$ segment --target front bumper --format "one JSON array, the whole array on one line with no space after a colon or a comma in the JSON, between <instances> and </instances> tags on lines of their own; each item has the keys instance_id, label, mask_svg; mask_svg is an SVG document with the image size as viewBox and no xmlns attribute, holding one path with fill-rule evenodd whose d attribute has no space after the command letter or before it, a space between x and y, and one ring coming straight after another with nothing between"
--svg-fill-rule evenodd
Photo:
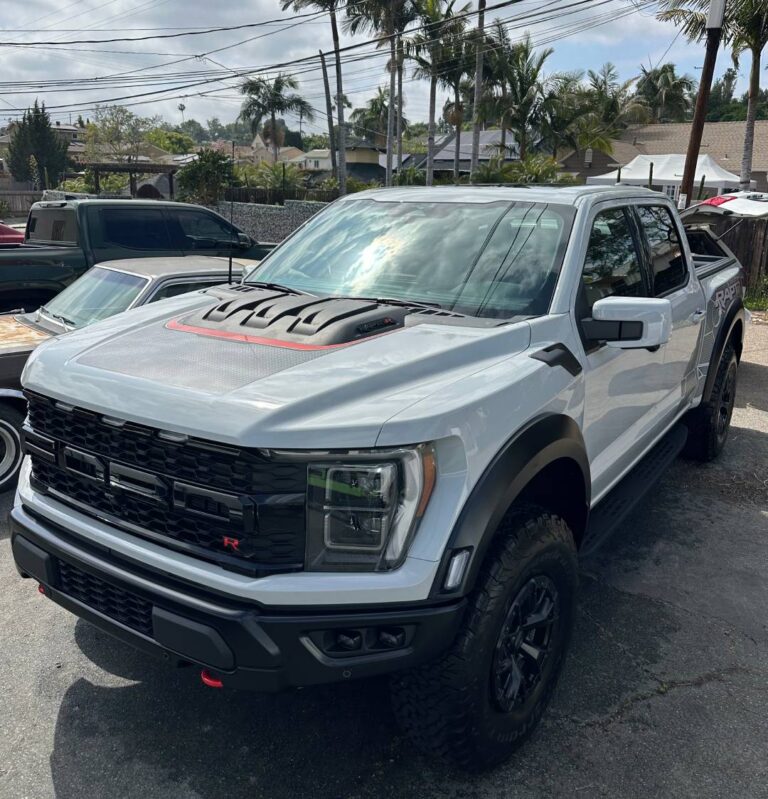
<instances>
[{"instance_id":1,"label":"front bumper","mask_svg":"<svg viewBox=\"0 0 768 799\"><path fill-rule=\"evenodd\" d=\"M95 547L18 504L11 513L12 549L19 574L38 580L45 595L75 614L128 643L179 664L195 663L219 678L225 686L271 692L286 688L375 676L416 666L437 657L453 640L463 615L464 601L438 605L422 605L382 609L354 608L269 610L252 603L237 603L226 597L120 559L109 549Z\"/></svg>"}]
</instances>

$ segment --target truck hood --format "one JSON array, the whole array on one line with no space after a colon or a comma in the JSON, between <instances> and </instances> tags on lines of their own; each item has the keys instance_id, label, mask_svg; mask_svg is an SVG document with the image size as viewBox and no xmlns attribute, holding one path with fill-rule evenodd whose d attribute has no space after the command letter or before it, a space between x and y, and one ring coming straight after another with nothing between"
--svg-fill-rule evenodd
<instances>
[{"instance_id":1,"label":"truck hood","mask_svg":"<svg viewBox=\"0 0 768 799\"><path fill-rule=\"evenodd\" d=\"M374 447L383 425L396 414L438 392L445 392L451 384L528 348L531 331L526 321L503 324L465 319L452 314L367 303L361 310L359 301L323 300L310 310L306 299L268 293L258 297L257 310L249 315L235 292L218 289L207 294L188 295L138 309L55 339L37 349L28 363L21 381L27 389L111 416L184 434L242 446L289 449ZM349 318L363 321L350 326ZM257 315L269 317L266 324Z\"/></svg>"}]
</instances>

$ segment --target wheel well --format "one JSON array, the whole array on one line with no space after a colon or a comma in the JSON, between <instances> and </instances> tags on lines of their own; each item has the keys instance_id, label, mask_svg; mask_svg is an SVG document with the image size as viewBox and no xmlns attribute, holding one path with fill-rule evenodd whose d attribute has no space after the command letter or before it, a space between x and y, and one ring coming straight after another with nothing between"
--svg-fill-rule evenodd
<instances>
[{"instance_id":1,"label":"wheel well","mask_svg":"<svg viewBox=\"0 0 768 799\"><path fill-rule=\"evenodd\" d=\"M737 359L740 361L742 353L744 333L742 321L739 319L734 326L730 336L730 341L732 342L737 354Z\"/></svg>"},{"instance_id":2,"label":"wheel well","mask_svg":"<svg viewBox=\"0 0 768 799\"><path fill-rule=\"evenodd\" d=\"M33 311L43 305L55 296L57 292L53 290L37 289L32 289L28 290L19 290L5 291L0 294L0 312L5 312L23 308L28 312Z\"/></svg>"},{"instance_id":3,"label":"wheel well","mask_svg":"<svg viewBox=\"0 0 768 799\"><path fill-rule=\"evenodd\" d=\"M538 505L562 517L569 526L573 533L576 545L580 545L586 528L588 513L588 504L584 476L578 463L570 458L560 458L550 463L536 474L517 497L514 503L530 503Z\"/></svg>"},{"instance_id":4,"label":"wheel well","mask_svg":"<svg viewBox=\"0 0 768 799\"><path fill-rule=\"evenodd\" d=\"M0 408L5 407L10 407L15 409L20 412L25 417L27 413L27 404L24 399L10 396L0 396Z\"/></svg>"}]
</instances>

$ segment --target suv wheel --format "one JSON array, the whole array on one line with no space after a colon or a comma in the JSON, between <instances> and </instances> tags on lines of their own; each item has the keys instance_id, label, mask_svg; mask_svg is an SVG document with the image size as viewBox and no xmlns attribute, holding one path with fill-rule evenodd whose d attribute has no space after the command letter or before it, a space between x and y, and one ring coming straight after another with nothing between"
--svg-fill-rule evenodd
<instances>
[{"instance_id":1,"label":"suv wheel","mask_svg":"<svg viewBox=\"0 0 768 799\"><path fill-rule=\"evenodd\" d=\"M711 461L719 455L726 442L735 403L738 369L738 361L734 347L729 343L726 347L717 368L717 372L710 397L690 413L687 422L689 433L684 455L702 461Z\"/></svg>"},{"instance_id":2,"label":"suv wheel","mask_svg":"<svg viewBox=\"0 0 768 799\"><path fill-rule=\"evenodd\" d=\"M431 754L436 754L467 770L478 771L502 762L532 733L551 697L569 644L574 617L574 606L577 581L577 559L573 537L564 520L539 508L529 506L512 510L500 526L470 599L463 625L450 649L437 661L393 677L393 701L396 715L417 746Z\"/></svg>"},{"instance_id":3,"label":"suv wheel","mask_svg":"<svg viewBox=\"0 0 768 799\"><path fill-rule=\"evenodd\" d=\"M17 409L7 406L0 406L0 492L4 492L15 487L23 457L20 433L24 417Z\"/></svg>"}]
</instances>

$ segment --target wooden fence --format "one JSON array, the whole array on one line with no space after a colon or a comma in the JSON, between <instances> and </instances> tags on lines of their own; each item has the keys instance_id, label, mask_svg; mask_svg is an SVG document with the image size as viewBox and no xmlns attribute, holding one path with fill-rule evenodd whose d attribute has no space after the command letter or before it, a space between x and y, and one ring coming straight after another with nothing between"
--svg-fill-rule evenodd
<instances>
[{"instance_id":1,"label":"wooden fence","mask_svg":"<svg viewBox=\"0 0 768 799\"><path fill-rule=\"evenodd\" d=\"M768 278L768 219L754 219L744 218L740 220L729 217L725 217L717 221L714 231L734 253L745 268L746 276L746 283L748 290L760 289Z\"/></svg>"},{"instance_id":2,"label":"wooden fence","mask_svg":"<svg viewBox=\"0 0 768 799\"><path fill-rule=\"evenodd\" d=\"M0 215L15 216L26 217L32 204L42 199L42 192L38 191L18 191L9 190L5 191L0 191Z\"/></svg>"}]
</instances>

